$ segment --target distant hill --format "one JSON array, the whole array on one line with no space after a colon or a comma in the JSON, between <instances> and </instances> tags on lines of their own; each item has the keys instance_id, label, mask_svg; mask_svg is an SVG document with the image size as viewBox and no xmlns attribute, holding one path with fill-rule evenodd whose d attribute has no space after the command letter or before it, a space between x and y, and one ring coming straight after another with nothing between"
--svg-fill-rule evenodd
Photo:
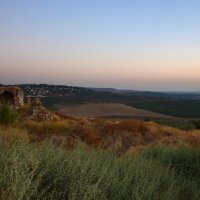
<instances>
[{"instance_id":1,"label":"distant hill","mask_svg":"<svg viewBox=\"0 0 200 200\"><path fill-rule=\"evenodd\" d=\"M112 88L90 88L73 86L61 85L35 84L21 84L16 86L21 87L24 91L26 96L38 96L42 98L44 105L50 108L57 108L58 105L77 105L89 103L119 103L142 109L151 111L163 114L168 115L179 117L192 118L200 118L200 92L160 92L148 91L126 90L120 90Z\"/></svg>"},{"instance_id":2,"label":"distant hill","mask_svg":"<svg viewBox=\"0 0 200 200\"><path fill-rule=\"evenodd\" d=\"M118 95L127 96L127 95L139 98L149 98L151 99L152 97L157 99L161 98L174 99L178 100L179 99L188 99L186 100L196 99L200 100L200 92L166 92L148 91L128 90L124 90L112 88L99 88L71 86L65 85L58 85L38 84L19 84L21 85L16 85L22 88L27 96L31 96L52 97L64 96L75 95L81 95L79 94L88 95L109 95Z\"/></svg>"},{"instance_id":3,"label":"distant hill","mask_svg":"<svg viewBox=\"0 0 200 200\"><path fill-rule=\"evenodd\" d=\"M200 99L200 93L199 91L193 92L186 91L182 92L176 91L178 92L169 91L165 92L161 91L148 91L130 90L110 88L94 88L90 87L89 89L99 92L108 92L116 94L131 95L137 95L153 97L157 97L174 98L179 99L177 98L184 99Z\"/></svg>"}]
</instances>

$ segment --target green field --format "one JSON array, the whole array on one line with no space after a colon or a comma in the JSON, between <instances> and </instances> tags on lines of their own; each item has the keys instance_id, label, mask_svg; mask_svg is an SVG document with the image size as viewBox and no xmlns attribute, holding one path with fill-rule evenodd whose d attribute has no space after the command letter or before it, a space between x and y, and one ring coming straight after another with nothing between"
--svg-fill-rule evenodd
<instances>
[{"instance_id":1,"label":"green field","mask_svg":"<svg viewBox=\"0 0 200 200\"><path fill-rule=\"evenodd\" d=\"M128 105L130 105L134 107L148 110L156 112L163 114L179 117L184 118L200 118L200 101L198 100L175 100L173 101L168 100L164 101L151 101L153 102L148 101L134 102Z\"/></svg>"}]
</instances>

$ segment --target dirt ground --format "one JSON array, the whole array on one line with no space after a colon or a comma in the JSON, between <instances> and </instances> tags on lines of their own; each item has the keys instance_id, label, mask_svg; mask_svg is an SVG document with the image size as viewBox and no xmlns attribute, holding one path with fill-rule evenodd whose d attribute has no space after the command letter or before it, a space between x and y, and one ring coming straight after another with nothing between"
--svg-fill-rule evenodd
<instances>
[{"instance_id":1,"label":"dirt ground","mask_svg":"<svg viewBox=\"0 0 200 200\"><path fill-rule=\"evenodd\" d=\"M157 113L141 109L131 107L123 104L115 103L88 103L88 104L72 106L62 106L58 108L58 111L63 114L65 115L77 117L96 117L115 116L122 116L137 117L156 118L174 118L174 117Z\"/></svg>"}]
</instances>

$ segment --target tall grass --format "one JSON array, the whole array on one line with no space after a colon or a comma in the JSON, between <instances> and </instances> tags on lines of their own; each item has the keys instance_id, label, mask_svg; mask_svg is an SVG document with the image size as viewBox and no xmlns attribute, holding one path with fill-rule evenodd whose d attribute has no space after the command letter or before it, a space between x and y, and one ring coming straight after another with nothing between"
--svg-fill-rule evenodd
<instances>
[{"instance_id":1,"label":"tall grass","mask_svg":"<svg viewBox=\"0 0 200 200\"><path fill-rule=\"evenodd\" d=\"M191 147L183 145L179 146L167 147L162 145L158 145L153 148L149 148L144 150L143 155L143 157L147 158L151 160L154 160L165 166L167 166L167 165L172 169L178 172L191 179L194 179L200 183L200 148L195 148L195 149Z\"/></svg>"},{"instance_id":2,"label":"tall grass","mask_svg":"<svg viewBox=\"0 0 200 200\"><path fill-rule=\"evenodd\" d=\"M182 173L171 168L171 160L167 159L164 162L164 156L168 155L168 147L162 146L163 150L153 149L150 151L134 156L126 155L119 157L110 154L97 149L91 149L84 146L79 146L75 149L66 151L61 148L54 147L52 143L47 141L31 144L27 142L19 140L10 142L10 145L0 140L0 199L14 200L31 199L68 199L73 200L77 199L92 200L100 200L107 199L112 200L120 199L124 200L131 199L145 200L156 199L168 200L187 199L200 199L198 176L194 179L187 177L188 170L184 167L186 171ZM199 151L194 153L198 155L192 164L197 166L200 162L199 157ZM184 153L189 153L192 157L193 151L185 148ZM183 161L190 165L190 158ZM178 151L171 149L175 156ZM156 152L162 152L157 155L162 155L162 157L156 156Z\"/></svg>"}]
</instances>

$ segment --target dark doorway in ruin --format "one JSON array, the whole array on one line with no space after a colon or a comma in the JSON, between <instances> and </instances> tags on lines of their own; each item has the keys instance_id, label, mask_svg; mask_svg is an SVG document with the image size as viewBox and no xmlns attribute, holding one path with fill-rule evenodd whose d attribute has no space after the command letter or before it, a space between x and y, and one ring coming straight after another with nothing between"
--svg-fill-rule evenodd
<instances>
[{"instance_id":1,"label":"dark doorway in ruin","mask_svg":"<svg viewBox=\"0 0 200 200\"><path fill-rule=\"evenodd\" d=\"M0 103L4 104L15 105L15 98L13 93L8 91L3 92L0 96Z\"/></svg>"}]
</instances>

